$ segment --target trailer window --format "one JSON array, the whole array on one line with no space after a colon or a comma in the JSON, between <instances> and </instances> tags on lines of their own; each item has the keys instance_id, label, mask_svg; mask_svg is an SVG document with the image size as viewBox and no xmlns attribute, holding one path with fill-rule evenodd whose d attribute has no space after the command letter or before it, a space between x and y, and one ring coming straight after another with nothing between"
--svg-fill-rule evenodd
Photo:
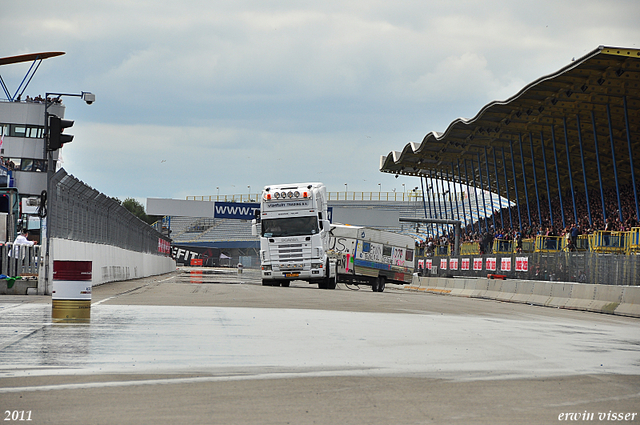
<instances>
[{"instance_id":1,"label":"trailer window","mask_svg":"<svg viewBox=\"0 0 640 425\"><path fill-rule=\"evenodd\" d=\"M319 231L318 221L317 216L309 216L305 217L282 218L274 219L262 219L262 237L268 237L302 236L306 235L317 234Z\"/></svg>"},{"instance_id":2,"label":"trailer window","mask_svg":"<svg viewBox=\"0 0 640 425\"><path fill-rule=\"evenodd\" d=\"M383 256L389 256L389 258L392 254L392 247L390 246L386 246L386 244L383 248Z\"/></svg>"},{"instance_id":3,"label":"trailer window","mask_svg":"<svg viewBox=\"0 0 640 425\"><path fill-rule=\"evenodd\" d=\"M413 261L413 250L409 249L407 249L406 252L406 256L405 260L408 261Z\"/></svg>"}]
</instances>

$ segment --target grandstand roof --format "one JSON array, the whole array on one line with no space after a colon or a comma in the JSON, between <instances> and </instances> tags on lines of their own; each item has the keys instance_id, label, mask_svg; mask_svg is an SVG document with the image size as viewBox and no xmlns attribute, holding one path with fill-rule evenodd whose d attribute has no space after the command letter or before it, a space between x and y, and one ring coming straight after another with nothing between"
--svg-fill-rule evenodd
<instances>
[{"instance_id":1,"label":"grandstand roof","mask_svg":"<svg viewBox=\"0 0 640 425\"><path fill-rule=\"evenodd\" d=\"M497 193L497 183L501 184L499 194L506 197L505 173L506 169L510 200L515 200L514 180L520 188L519 197L523 198L524 181L530 197L535 196L534 168L538 182L543 182L545 175L545 160L550 186L549 195L557 194L556 171L563 192L569 189L570 168L574 189L584 192L584 176L590 190L599 188L597 156L600 161L603 188L615 188L614 154L620 185L631 183L631 157L636 171L640 165L640 50L601 46L554 73L540 78L526 86L514 96L504 101L494 101L483 107L474 118L453 120L444 133L429 132L420 143L409 142L400 152L394 151L381 157L380 171L394 174L420 176L466 182L466 159L469 184L473 185L473 175L479 188L482 173L483 188ZM538 183L540 192L546 193L546 185ZM594 134L597 140L598 156L594 140ZM512 176L515 164L515 180ZM614 148L612 153L611 134ZM584 156L584 175L582 165Z\"/></svg>"},{"instance_id":2,"label":"grandstand roof","mask_svg":"<svg viewBox=\"0 0 640 425\"><path fill-rule=\"evenodd\" d=\"M25 62L46 59L52 57L60 56L65 54L65 52L42 52L40 53L33 53L25 54L14 56L0 58L0 65L4 65Z\"/></svg>"}]
</instances>

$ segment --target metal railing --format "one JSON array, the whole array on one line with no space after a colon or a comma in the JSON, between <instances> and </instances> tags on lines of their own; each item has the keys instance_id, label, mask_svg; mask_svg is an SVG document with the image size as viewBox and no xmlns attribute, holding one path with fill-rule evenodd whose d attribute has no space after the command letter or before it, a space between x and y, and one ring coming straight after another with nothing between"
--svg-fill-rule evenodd
<instances>
[{"instance_id":1,"label":"metal railing","mask_svg":"<svg viewBox=\"0 0 640 425\"><path fill-rule=\"evenodd\" d=\"M635 227L637 228L632 228L629 234L627 248L627 253L640 253L640 227Z\"/></svg>"},{"instance_id":2,"label":"metal railing","mask_svg":"<svg viewBox=\"0 0 640 425\"><path fill-rule=\"evenodd\" d=\"M8 277L23 276L37 276L39 263L40 249L39 245L32 246L8 243L0 244L0 274Z\"/></svg>"},{"instance_id":3,"label":"metal railing","mask_svg":"<svg viewBox=\"0 0 640 425\"><path fill-rule=\"evenodd\" d=\"M557 236L548 236L538 235L535 239L535 243L534 252L538 253L541 252L559 252L563 250L563 245L565 238Z\"/></svg>"},{"instance_id":4,"label":"metal railing","mask_svg":"<svg viewBox=\"0 0 640 425\"><path fill-rule=\"evenodd\" d=\"M602 253L609 253L622 254L627 252L627 235L631 232L603 231L597 231L590 235L589 236L589 243L593 252Z\"/></svg>"},{"instance_id":5,"label":"metal railing","mask_svg":"<svg viewBox=\"0 0 640 425\"><path fill-rule=\"evenodd\" d=\"M561 252L552 252L522 253L510 254L471 254L449 257L449 260L458 259L455 270L450 266L447 270L423 271L423 275L475 277L482 277L486 278L488 274L497 274L504 275L509 279L514 279L571 282L598 284L640 286L640 255L616 255L591 252ZM428 259L417 257L418 263Z\"/></svg>"},{"instance_id":6,"label":"metal railing","mask_svg":"<svg viewBox=\"0 0 640 425\"><path fill-rule=\"evenodd\" d=\"M400 202L414 202L418 201L422 202L423 197L421 193L411 192L364 192L349 191L345 192L327 192L327 201L377 201ZM200 196L186 196L186 200L222 202L259 202L261 193L248 193L246 194L216 195Z\"/></svg>"}]
</instances>

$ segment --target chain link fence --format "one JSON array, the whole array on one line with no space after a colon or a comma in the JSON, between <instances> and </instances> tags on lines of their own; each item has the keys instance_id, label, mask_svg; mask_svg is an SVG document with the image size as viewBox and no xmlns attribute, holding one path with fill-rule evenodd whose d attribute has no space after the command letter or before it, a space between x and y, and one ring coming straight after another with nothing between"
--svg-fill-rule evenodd
<instances>
[{"instance_id":1,"label":"chain link fence","mask_svg":"<svg viewBox=\"0 0 640 425\"><path fill-rule=\"evenodd\" d=\"M137 252L168 255L168 248L163 253L160 247L169 247L169 240L156 230L132 214L113 199L101 193L60 169L52 178L52 189L49 195L47 222L50 237L66 239L83 242L109 245Z\"/></svg>"},{"instance_id":2,"label":"chain link fence","mask_svg":"<svg viewBox=\"0 0 640 425\"><path fill-rule=\"evenodd\" d=\"M517 279L619 285L640 286L640 255L627 255L605 254L589 252L557 252L553 253L534 253L501 255L497 254L458 256L442 256L418 257L418 268L422 270L422 275L445 276L486 277L490 274L504 275L509 279Z\"/></svg>"}]
</instances>

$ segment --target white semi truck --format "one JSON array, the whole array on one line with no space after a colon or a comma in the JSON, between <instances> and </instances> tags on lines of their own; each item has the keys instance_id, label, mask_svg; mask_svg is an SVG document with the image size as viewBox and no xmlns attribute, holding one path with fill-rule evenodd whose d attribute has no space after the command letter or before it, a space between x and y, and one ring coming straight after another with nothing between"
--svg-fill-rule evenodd
<instances>
[{"instance_id":1,"label":"white semi truck","mask_svg":"<svg viewBox=\"0 0 640 425\"><path fill-rule=\"evenodd\" d=\"M328 289L336 289L336 261L329 258L327 252L329 246L331 225L327 216L327 204L326 187L321 183L300 183L265 186L262 192L260 211L252 225L253 235L258 235L257 224L261 223L260 238L260 257L262 273L262 284L266 286L289 286L292 280L302 280L318 284L319 288Z\"/></svg>"},{"instance_id":2,"label":"white semi truck","mask_svg":"<svg viewBox=\"0 0 640 425\"><path fill-rule=\"evenodd\" d=\"M262 273L262 284L266 286L290 286L291 280L301 280L317 284L322 289L335 289L337 282L371 286L374 292L383 292L387 282L402 284L410 282L414 269L414 254L415 242L412 237L385 231L356 226L329 223L326 189L322 183L300 183L266 186L262 192L261 205L252 226L253 234L258 236L258 224L261 224L260 235L260 257Z\"/></svg>"}]
</instances>

